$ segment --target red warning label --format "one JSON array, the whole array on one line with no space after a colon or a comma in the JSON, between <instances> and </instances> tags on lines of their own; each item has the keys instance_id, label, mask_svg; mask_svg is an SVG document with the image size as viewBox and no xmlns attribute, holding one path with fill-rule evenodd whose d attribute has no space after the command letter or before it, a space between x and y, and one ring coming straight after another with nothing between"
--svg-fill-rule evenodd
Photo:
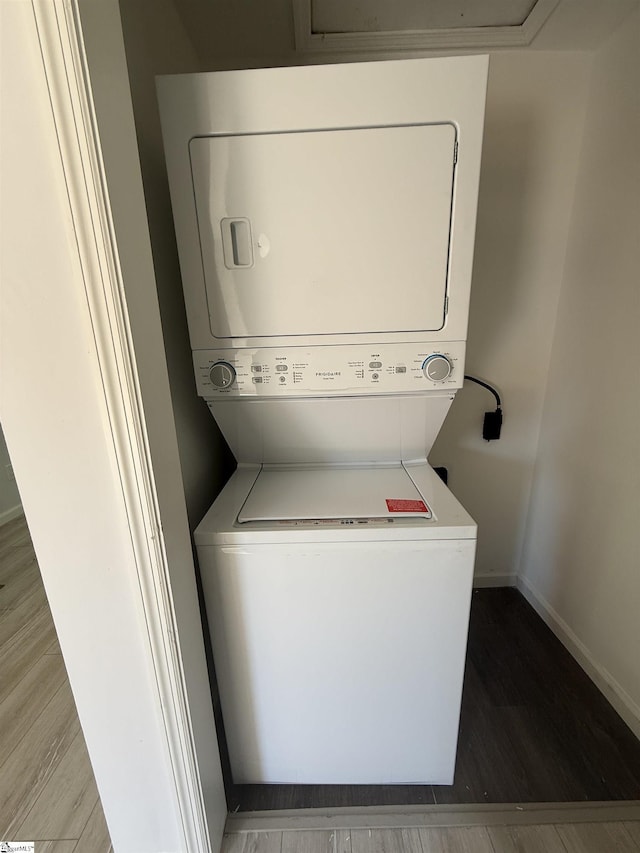
<instances>
[{"instance_id":1,"label":"red warning label","mask_svg":"<svg viewBox=\"0 0 640 853\"><path fill-rule=\"evenodd\" d=\"M422 512L426 513L429 512L428 508L424 502L420 500L410 499L386 499L388 511L392 513L400 513L405 512L409 513Z\"/></svg>"}]
</instances>

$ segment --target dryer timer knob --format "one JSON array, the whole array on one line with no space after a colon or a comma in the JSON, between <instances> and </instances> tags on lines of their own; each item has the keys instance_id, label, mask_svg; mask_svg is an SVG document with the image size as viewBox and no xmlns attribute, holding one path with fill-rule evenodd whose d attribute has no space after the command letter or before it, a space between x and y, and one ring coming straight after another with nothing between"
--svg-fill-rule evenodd
<instances>
[{"instance_id":1,"label":"dryer timer knob","mask_svg":"<svg viewBox=\"0 0 640 853\"><path fill-rule=\"evenodd\" d=\"M236 372L233 366L227 362L221 361L213 365L209 373L211 382L216 388L223 389L230 387L234 383L236 376Z\"/></svg>"},{"instance_id":2,"label":"dryer timer knob","mask_svg":"<svg viewBox=\"0 0 640 853\"><path fill-rule=\"evenodd\" d=\"M425 359L422 366L423 373L428 380L436 382L441 382L446 380L450 375L452 371L452 364L445 355L434 353Z\"/></svg>"}]
</instances>

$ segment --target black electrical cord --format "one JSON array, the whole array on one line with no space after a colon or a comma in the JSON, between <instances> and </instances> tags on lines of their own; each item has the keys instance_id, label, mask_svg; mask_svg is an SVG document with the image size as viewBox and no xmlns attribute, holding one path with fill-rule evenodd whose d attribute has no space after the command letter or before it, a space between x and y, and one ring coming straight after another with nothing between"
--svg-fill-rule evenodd
<instances>
[{"instance_id":1,"label":"black electrical cord","mask_svg":"<svg viewBox=\"0 0 640 853\"><path fill-rule=\"evenodd\" d=\"M463 379L471 381L483 387L491 392L495 397L498 408L502 408L501 399L497 391L489 384L477 378L470 375L465 374Z\"/></svg>"},{"instance_id":2,"label":"black electrical cord","mask_svg":"<svg viewBox=\"0 0 640 853\"><path fill-rule=\"evenodd\" d=\"M497 391L489 384L475 377L465 374L464 378L481 386L492 393L496 400L497 406L495 412L485 412L483 426L483 438L488 441L499 439L501 433L503 418L501 399Z\"/></svg>"}]
</instances>

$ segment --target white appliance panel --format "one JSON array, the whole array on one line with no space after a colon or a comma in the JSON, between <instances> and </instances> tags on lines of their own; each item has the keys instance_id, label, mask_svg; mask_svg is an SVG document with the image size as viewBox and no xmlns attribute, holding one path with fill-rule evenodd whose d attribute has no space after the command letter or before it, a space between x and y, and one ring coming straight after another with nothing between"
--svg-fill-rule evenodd
<instances>
[{"instance_id":1,"label":"white appliance panel","mask_svg":"<svg viewBox=\"0 0 640 853\"><path fill-rule=\"evenodd\" d=\"M239 463L303 464L360 464L393 463L425 459L431 449L453 400L453 393L424 395L402 395L350 397L341 396L279 399L273 398L231 398L207 400L211 412Z\"/></svg>"},{"instance_id":2,"label":"white appliance panel","mask_svg":"<svg viewBox=\"0 0 640 853\"><path fill-rule=\"evenodd\" d=\"M453 781L475 544L474 540L448 541L369 543L352 538L350 543L268 545L198 549L233 775L235 783L449 784Z\"/></svg>"},{"instance_id":3,"label":"white appliance panel","mask_svg":"<svg viewBox=\"0 0 640 853\"><path fill-rule=\"evenodd\" d=\"M238 516L239 523L261 521L315 519L347 519L357 524L357 520L392 518L431 518L432 514L423 496L402 466L385 466L335 469L327 466L294 468L272 466L261 470Z\"/></svg>"},{"instance_id":4,"label":"white appliance panel","mask_svg":"<svg viewBox=\"0 0 640 853\"><path fill-rule=\"evenodd\" d=\"M435 341L417 344L387 344L317 347L230 348L213 350L197 350L193 354L198 393L205 398L248 397L326 396L336 394L409 393L429 391L454 391L462 386L465 345L463 341L453 341L439 347ZM450 371L440 379L430 378L427 365L436 356L444 357ZM216 363L232 367L231 381L222 385L212 372Z\"/></svg>"},{"instance_id":5,"label":"white appliance panel","mask_svg":"<svg viewBox=\"0 0 640 853\"><path fill-rule=\"evenodd\" d=\"M448 269L456 132L452 123L394 127L381 127L193 138L189 144L193 184L212 335L221 339L252 337L411 332L440 329L444 324Z\"/></svg>"}]
</instances>

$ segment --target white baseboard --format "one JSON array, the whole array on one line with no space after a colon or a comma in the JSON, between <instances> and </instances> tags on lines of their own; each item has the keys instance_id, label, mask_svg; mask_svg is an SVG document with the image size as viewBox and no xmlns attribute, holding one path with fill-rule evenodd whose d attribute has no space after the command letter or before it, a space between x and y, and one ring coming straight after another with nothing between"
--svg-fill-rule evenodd
<instances>
[{"instance_id":1,"label":"white baseboard","mask_svg":"<svg viewBox=\"0 0 640 853\"><path fill-rule=\"evenodd\" d=\"M473 581L473 586L477 588L502 587L512 587L517 585L517 576L514 574L479 574L474 576Z\"/></svg>"},{"instance_id":2,"label":"white baseboard","mask_svg":"<svg viewBox=\"0 0 640 853\"><path fill-rule=\"evenodd\" d=\"M18 505L10 509L0 513L0 526L5 524L22 515L23 511L22 507L19 503Z\"/></svg>"},{"instance_id":3,"label":"white baseboard","mask_svg":"<svg viewBox=\"0 0 640 853\"><path fill-rule=\"evenodd\" d=\"M543 620L568 650L633 732L640 740L640 707L608 671L598 663L589 650L568 625L543 596L542 597L526 578L518 576L517 587Z\"/></svg>"}]
</instances>

